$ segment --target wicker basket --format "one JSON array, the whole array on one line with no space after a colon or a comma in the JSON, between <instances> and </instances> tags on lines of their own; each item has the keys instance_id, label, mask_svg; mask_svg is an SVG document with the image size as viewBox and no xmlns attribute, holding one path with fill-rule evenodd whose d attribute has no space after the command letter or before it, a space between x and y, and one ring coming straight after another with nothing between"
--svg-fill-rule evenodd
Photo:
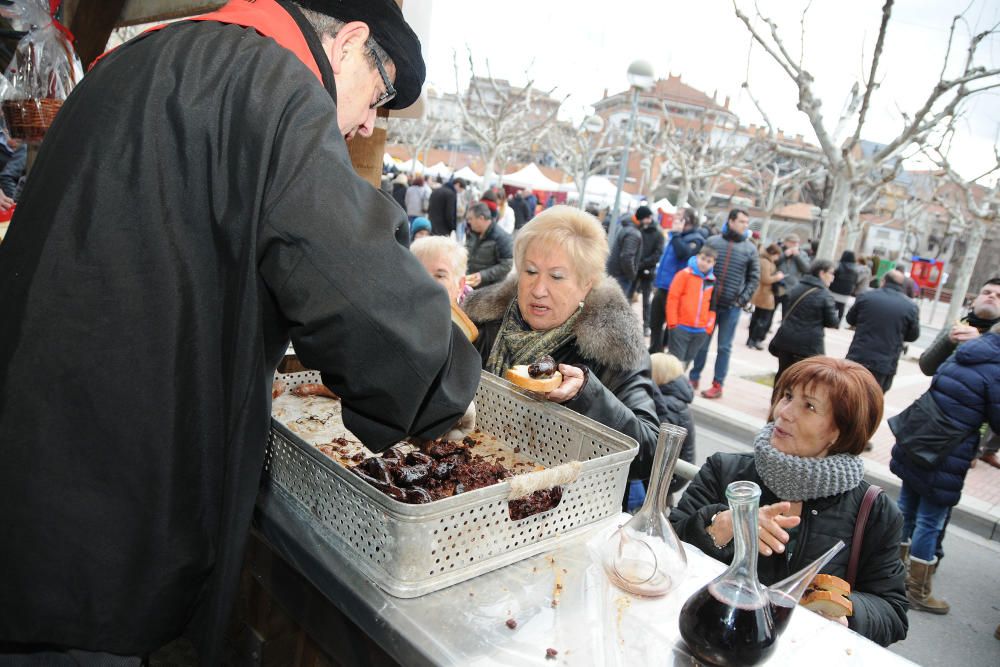
<instances>
[{"instance_id":1,"label":"wicker basket","mask_svg":"<svg viewBox=\"0 0 1000 667\"><path fill-rule=\"evenodd\" d=\"M29 98L25 99L3 101L2 107L10 135L15 138L30 141L40 141L48 130L62 105L64 100L45 98Z\"/></svg>"}]
</instances>

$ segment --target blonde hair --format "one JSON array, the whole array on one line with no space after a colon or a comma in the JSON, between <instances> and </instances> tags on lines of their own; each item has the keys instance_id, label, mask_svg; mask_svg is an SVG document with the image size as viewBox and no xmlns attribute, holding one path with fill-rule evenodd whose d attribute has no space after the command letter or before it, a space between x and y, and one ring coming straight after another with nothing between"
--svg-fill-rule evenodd
<instances>
[{"instance_id":1,"label":"blonde hair","mask_svg":"<svg viewBox=\"0 0 1000 667\"><path fill-rule=\"evenodd\" d=\"M411 243L410 250L418 260L428 259L443 256L448 259L452 267L452 271L456 282L466 274L467 262L468 255L467 250L450 237L444 236L427 236L415 240Z\"/></svg>"},{"instance_id":2,"label":"blonde hair","mask_svg":"<svg viewBox=\"0 0 1000 667\"><path fill-rule=\"evenodd\" d=\"M682 375L684 371L683 364L675 355L659 352L650 355L653 383L659 386L670 382Z\"/></svg>"},{"instance_id":3,"label":"blonde hair","mask_svg":"<svg viewBox=\"0 0 1000 667\"><path fill-rule=\"evenodd\" d=\"M570 268L580 282L584 284L590 282L595 286L603 277L608 254L608 244L606 235L599 221L592 215L576 208L564 205L556 205L537 215L518 232L514 245L514 256L517 267L523 267L525 255L529 246L535 243L557 246L564 250L571 264Z\"/></svg>"}]
</instances>

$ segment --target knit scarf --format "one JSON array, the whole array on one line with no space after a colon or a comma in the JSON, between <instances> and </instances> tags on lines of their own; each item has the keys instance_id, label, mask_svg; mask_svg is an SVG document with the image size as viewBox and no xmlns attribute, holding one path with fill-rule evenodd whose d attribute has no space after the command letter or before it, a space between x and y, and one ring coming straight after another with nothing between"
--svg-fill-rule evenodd
<instances>
[{"instance_id":1,"label":"knit scarf","mask_svg":"<svg viewBox=\"0 0 1000 667\"><path fill-rule=\"evenodd\" d=\"M964 319L968 324L978 329L982 333L986 332L1000 320L994 319L989 320L976 316L974 312L970 310Z\"/></svg>"},{"instance_id":2,"label":"knit scarf","mask_svg":"<svg viewBox=\"0 0 1000 667\"><path fill-rule=\"evenodd\" d=\"M526 365L534 362L544 355L550 355L567 342L575 338L572 328L582 311L582 305L560 326L544 331L534 331L523 319L515 295L505 314L486 364L486 370L502 378L507 369L515 365Z\"/></svg>"},{"instance_id":3,"label":"knit scarf","mask_svg":"<svg viewBox=\"0 0 1000 667\"><path fill-rule=\"evenodd\" d=\"M771 445L771 438L774 427L773 422L767 424L757 435L754 442L755 467L764 484L782 500L791 501L804 501L836 495L853 489L861 482L864 472L864 464L860 457L849 454L838 454L821 458L806 458L782 453Z\"/></svg>"}]
</instances>

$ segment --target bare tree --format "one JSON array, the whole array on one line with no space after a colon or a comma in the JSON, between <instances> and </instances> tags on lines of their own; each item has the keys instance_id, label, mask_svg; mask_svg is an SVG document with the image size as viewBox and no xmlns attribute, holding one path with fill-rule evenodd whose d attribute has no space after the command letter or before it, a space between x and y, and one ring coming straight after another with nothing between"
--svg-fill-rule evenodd
<instances>
[{"instance_id":1,"label":"bare tree","mask_svg":"<svg viewBox=\"0 0 1000 667\"><path fill-rule=\"evenodd\" d=\"M938 81L927 95L921 107L912 113L903 113L903 126L897 136L866 157L860 149L861 134L871 106L872 95L879 86L878 72L894 0L885 0L878 34L867 70L867 80L854 84L843 112L833 130L826 126L821 102L814 94L814 77L783 43L774 21L757 13L757 18L767 26L767 32L761 30L732 0L736 15L746 26L752 37L792 80L798 91L798 109L806 114L820 144L832 182L832 191L823 226L818 257L832 259L849 209L852 189L867 174L880 171L881 165L923 145L934 132L942 130L962 113L964 102L973 96L1000 85L1000 69L975 65L976 52L983 40L997 32L996 26L971 36L966 50L962 71L956 76L946 76L958 25L963 20L961 15L954 18L951 24L948 46ZM846 133L851 124L854 131Z\"/></svg>"},{"instance_id":2,"label":"bare tree","mask_svg":"<svg viewBox=\"0 0 1000 667\"><path fill-rule=\"evenodd\" d=\"M678 127L664 108L665 125L659 132L642 142L643 147L663 160L660 170L650 188L653 192L663 183L672 179L679 185L675 203L679 207L688 204L700 218L723 177L732 177L742 173L751 144L739 139L733 129L720 127L707 123L704 118L696 125L685 128Z\"/></svg>"},{"instance_id":3,"label":"bare tree","mask_svg":"<svg viewBox=\"0 0 1000 667\"><path fill-rule=\"evenodd\" d=\"M770 133L766 139L758 142L754 150L749 151L747 165L742 174L735 179L741 190L753 196L757 206L763 214L760 231L760 239L766 243L772 217L778 209L792 202L800 200L799 194L805 184L822 178L826 173L817 156L800 151L793 156L788 156L783 148Z\"/></svg>"},{"instance_id":4,"label":"bare tree","mask_svg":"<svg viewBox=\"0 0 1000 667\"><path fill-rule=\"evenodd\" d=\"M498 160L507 157L519 149L537 142L555 125L559 108L566 97L547 112L538 105L539 92L534 89L532 80L528 76L525 86L517 87L495 79L486 62L486 77L476 77L472 53L468 50L470 81L465 96L459 94L458 99L465 129L480 148L485 162L483 180L488 186L494 178ZM457 54L452 54L457 87L460 91ZM555 88L540 94L544 98L550 98Z\"/></svg>"},{"instance_id":5,"label":"bare tree","mask_svg":"<svg viewBox=\"0 0 1000 667\"><path fill-rule=\"evenodd\" d=\"M599 128L593 125L595 116L583 119L578 127L565 123L560 123L547 134L546 143L549 153L557 165L571 176L579 194L578 208L584 208L587 182L591 176L607 171L615 162L622 149L622 144L616 140L617 134L613 129L601 124Z\"/></svg>"},{"instance_id":6,"label":"bare tree","mask_svg":"<svg viewBox=\"0 0 1000 667\"><path fill-rule=\"evenodd\" d=\"M996 180L990 189L979 186L973 181L965 181L951 167L943 156L938 156L947 185L939 189L936 199L949 213L949 230L951 234L946 235L946 244L948 248L948 262L954 257L956 241L961 238L964 243L964 252L952 289L952 297L945 322L952 322L956 320L962 308L965 295L967 291L988 229L994 235L1000 225L1000 180ZM1000 170L1000 158L997 164L989 173Z\"/></svg>"},{"instance_id":7,"label":"bare tree","mask_svg":"<svg viewBox=\"0 0 1000 667\"><path fill-rule=\"evenodd\" d=\"M405 146L411 159L411 167L409 172L411 176L415 173L417 160L420 153L425 153L426 161L426 151L441 134L442 121L429 117L415 119L400 118L390 119L387 135L387 141L391 139L395 143Z\"/></svg>"}]
</instances>

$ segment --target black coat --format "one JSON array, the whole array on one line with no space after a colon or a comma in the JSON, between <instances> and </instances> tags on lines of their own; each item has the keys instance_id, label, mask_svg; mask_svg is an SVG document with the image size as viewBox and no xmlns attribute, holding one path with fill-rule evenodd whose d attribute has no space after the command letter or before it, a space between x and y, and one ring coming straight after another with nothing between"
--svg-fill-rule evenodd
<instances>
[{"instance_id":1,"label":"black coat","mask_svg":"<svg viewBox=\"0 0 1000 667\"><path fill-rule=\"evenodd\" d=\"M825 354L824 327L836 328L840 325L833 297L822 281L816 277L808 274L802 277L788 297L789 308L798 302L794 309L784 315L782 322L769 347L781 353L805 357ZM807 291L813 288L817 288L800 300Z\"/></svg>"},{"instance_id":2,"label":"black coat","mask_svg":"<svg viewBox=\"0 0 1000 667\"><path fill-rule=\"evenodd\" d=\"M447 236L456 229L457 211L457 194L451 185L445 184L433 191L429 198L427 218L431 221L433 235Z\"/></svg>"},{"instance_id":3,"label":"black coat","mask_svg":"<svg viewBox=\"0 0 1000 667\"><path fill-rule=\"evenodd\" d=\"M408 186L403 183L393 183L392 188L392 194L393 200L397 202L401 208L405 211L405 196Z\"/></svg>"},{"instance_id":4,"label":"black coat","mask_svg":"<svg viewBox=\"0 0 1000 667\"><path fill-rule=\"evenodd\" d=\"M662 231L656 223L640 227L641 241L641 249L638 270L640 275L644 274L647 279L652 280L652 275L658 263L665 244L665 240Z\"/></svg>"},{"instance_id":5,"label":"black coat","mask_svg":"<svg viewBox=\"0 0 1000 667\"><path fill-rule=\"evenodd\" d=\"M574 326L575 338L551 354L558 363L583 365L588 370L586 383L578 395L563 405L635 439L639 444L639 454L632 464L629 475L633 479L648 479L658 436L659 425L653 396L656 388L651 379L650 362L637 320L618 285L607 279L588 293L583 313ZM468 296L463 307L480 331L475 344L485 365L497 336L503 316L516 293L517 276L486 290L477 290Z\"/></svg>"},{"instance_id":6,"label":"black coat","mask_svg":"<svg viewBox=\"0 0 1000 667\"><path fill-rule=\"evenodd\" d=\"M642 243L642 234L629 216L621 220L616 238L612 244L606 266L607 274L612 277L634 280L637 274L641 255Z\"/></svg>"},{"instance_id":7,"label":"black coat","mask_svg":"<svg viewBox=\"0 0 1000 667\"><path fill-rule=\"evenodd\" d=\"M211 22L179 22L135 39L102 59L73 90L48 133L0 253L0 522L5 540L0 557L0 641L30 642L131 655L146 654L188 630L200 637L199 655L204 664L219 665L265 453L273 373L291 338L300 359L342 397L345 425L377 452L410 434L438 437L464 413L479 383L479 357L450 321L446 295L411 254L392 239L402 212L393 199L356 175L338 125L333 88L323 86L293 53L251 29ZM310 31L312 53L332 86L333 77L318 38Z\"/></svg>"},{"instance_id":8,"label":"black coat","mask_svg":"<svg viewBox=\"0 0 1000 667\"><path fill-rule=\"evenodd\" d=\"M506 278L513 266L513 249L511 236L499 227L498 222L493 222L481 235L469 230L466 236L466 249L468 253L467 274L480 273L481 279L481 288L500 282Z\"/></svg>"},{"instance_id":9,"label":"black coat","mask_svg":"<svg viewBox=\"0 0 1000 667\"><path fill-rule=\"evenodd\" d=\"M855 333L846 358L859 363L874 373L882 375L895 375L904 342L914 342L920 335L919 313L916 304L906 297L901 286L888 282L881 288L867 292L858 297L848 312L846 318L848 324L855 326Z\"/></svg>"},{"instance_id":10,"label":"black coat","mask_svg":"<svg viewBox=\"0 0 1000 667\"><path fill-rule=\"evenodd\" d=\"M903 518L894 502L883 492L875 501L865 530L855 585L851 595L854 611L848 621L851 629L884 646L905 639L908 627L905 573L899 554ZM762 583L770 585L803 568L841 539L846 545L820 572L842 577L846 576L857 515L869 483L862 481L856 488L838 495L803 502L797 544L790 559L786 553L765 557L759 554L757 572ZM753 481L761 487L760 506L769 505L781 500L765 485L758 475L752 454L717 453L709 457L670 515L671 524L680 538L728 565L732 561L734 549L732 541L721 549L717 549L706 529L715 513L728 509L725 493L728 483L740 480Z\"/></svg>"},{"instance_id":11,"label":"black coat","mask_svg":"<svg viewBox=\"0 0 1000 667\"><path fill-rule=\"evenodd\" d=\"M757 249L751 242L727 230L724 234L711 236L705 241L705 245L714 248L718 254L714 270L717 282L711 302L721 308L736 306L741 307L750 302L758 286L760 277L760 269Z\"/></svg>"},{"instance_id":12,"label":"black coat","mask_svg":"<svg viewBox=\"0 0 1000 667\"><path fill-rule=\"evenodd\" d=\"M661 423L667 423L683 427L688 431L682 446L679 458L689 463L694 463L695 457L695 424L690 409L690 405L694 398L694 390L684 374L669 382L657 386L657 391L654 395L657 417ZM669 492L673 493L684 485L684 479L674 476L670 484Z\"/></svg>"},{"instance_id":13,"label":"black coat","mask_svg":"<svg viewBox=\"0 0 1000 667\"><path fill-rule=\"evenodd\" d=\"M855 263L841 261L838 265L835 271L835 277L829 288L832 293L849 296L853 294L857 283L858 275Z\"/></svg>"}]
</instances>

